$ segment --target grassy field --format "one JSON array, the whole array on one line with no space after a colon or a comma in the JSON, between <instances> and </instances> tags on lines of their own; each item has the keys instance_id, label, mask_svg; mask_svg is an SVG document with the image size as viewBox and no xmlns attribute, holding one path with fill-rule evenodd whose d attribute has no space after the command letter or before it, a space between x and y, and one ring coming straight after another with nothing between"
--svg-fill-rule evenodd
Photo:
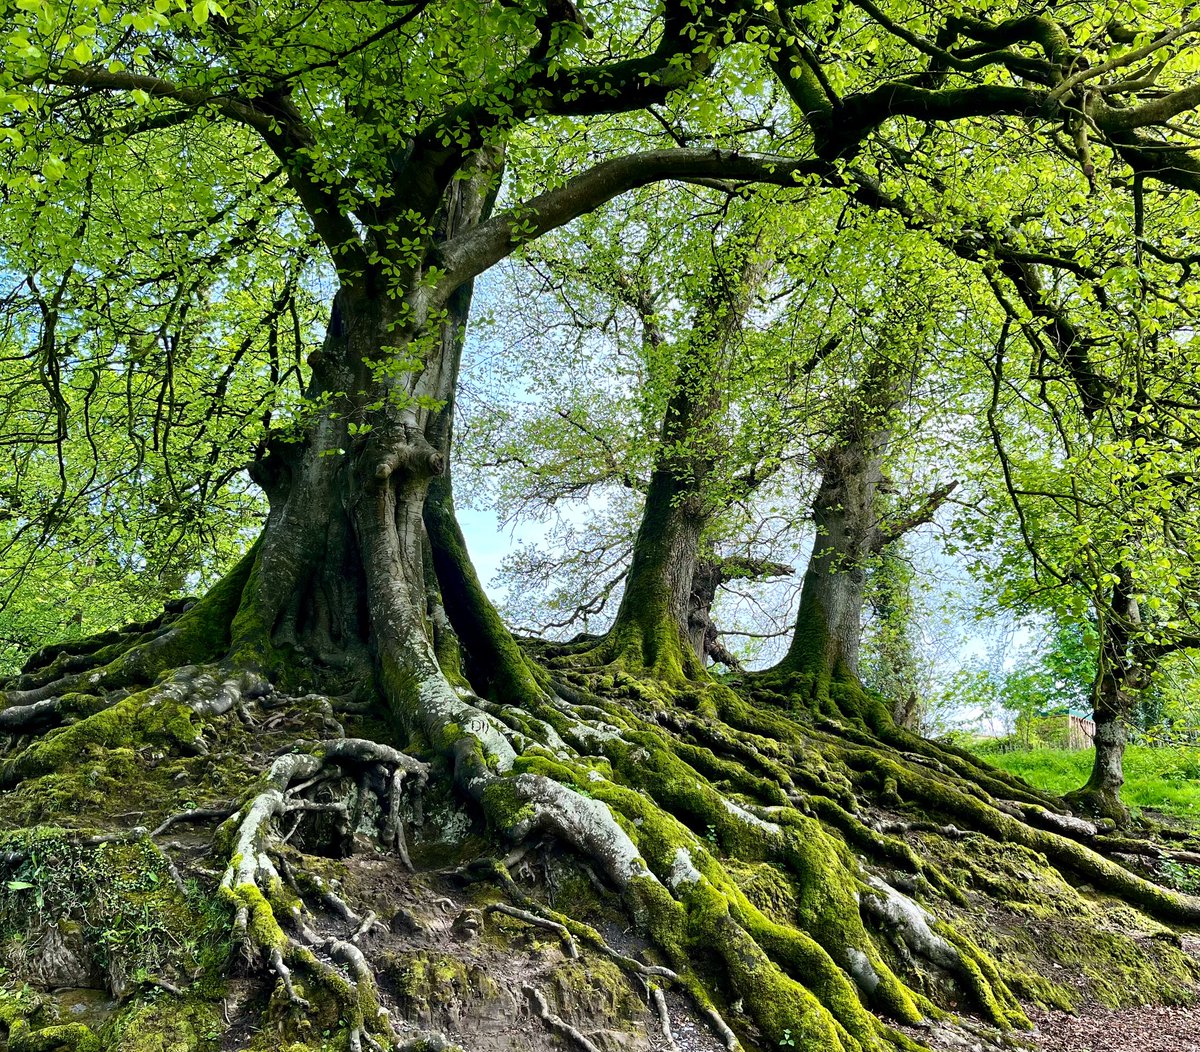
<instances>
[{"instance_id":1,"label":"grassy field","mask_svg":"<svg viewBox=\"0 0 1200 1052\"><path fill-rule=\"evenodd\" d=\"M1200 823L1200 746L1154 748L1131 745L1125 753L1125 783L1122 796L1127 805L1134 808L1149 808ZM1059 795L1084 785L1091 767L1093 755L1091 749L1076 751L1041 749L1027 751L999 752L983 746L976 749L978 755L995 765L1020 776L1039 788Z\"/></svg>"}]
</instances>

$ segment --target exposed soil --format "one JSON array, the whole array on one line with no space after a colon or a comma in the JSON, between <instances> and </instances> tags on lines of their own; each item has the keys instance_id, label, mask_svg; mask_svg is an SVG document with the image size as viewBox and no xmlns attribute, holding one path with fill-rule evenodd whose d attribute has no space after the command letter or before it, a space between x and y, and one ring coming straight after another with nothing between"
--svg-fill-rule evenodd
<instances>
[{"instance_id":1,"label":"exposed soil","mask_svg":"<svg viewBox=\"0 0 1200 1052\"><path fill-rule=\"evenodd\" d=\"M1137 1008L1118 1010L1091 1008L1074 1015L1059 1012L1034 1014L1037 1030L1034 1038L1036 1047L1043 1052L1200 1052L1200 1007L1145 1006Z\"/></svg>"}]
</instances>

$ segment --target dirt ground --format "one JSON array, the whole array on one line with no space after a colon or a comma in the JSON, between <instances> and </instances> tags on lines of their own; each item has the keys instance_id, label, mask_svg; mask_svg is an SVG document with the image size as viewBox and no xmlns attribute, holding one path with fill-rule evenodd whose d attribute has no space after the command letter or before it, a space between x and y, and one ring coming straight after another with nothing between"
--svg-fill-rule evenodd
<instances>
[{"instance_id":1,"label":"dirt ground","mask_svg":"<svg viewBox=\"0 0 1200 1052\"><path fill-rule=\"evenodd\" d=\"M1085 1009L1077 1017L1058 1012L1038 1014L1035 1018L1037 1032L1033 1037L1038 1052L1200 1052L1200 1006L1186 1008L1155 1006L1120 1010Z\"/></svg>"}]
</instances>

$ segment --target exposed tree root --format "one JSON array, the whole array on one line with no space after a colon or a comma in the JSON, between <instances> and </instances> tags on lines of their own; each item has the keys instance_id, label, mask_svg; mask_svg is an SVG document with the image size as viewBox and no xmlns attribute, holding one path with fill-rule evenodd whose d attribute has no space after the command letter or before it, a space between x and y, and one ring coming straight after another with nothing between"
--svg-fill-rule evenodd
<instances>
[{"instance_id":1,"label":"exposed tree root","mask_svg":"<svg viewBox=\"0 0 1200 1052\"><path fill-rule=\"evenodd\" d=\"M214 586L204 598L176 614L168 613L161 618L96 640L41 650L27 666L27 671L0 696L0 733L15 734L39 732L102 706L106 693L154 682L162 673L171 672L181 677L198 662L216 661L228 649L229 629L257 555L257 544L221 582ZM250 689L245 668L238 668L231 681L239 691ZM224 695L220 690L213 695L214 712L223 711Z\"/></svg>"},{"instance_id":2,"label":"exposed tree root","mask_svg":"<svg viewBox=\"0 0 1200 1052\"><path fill-rule=\"evenodd\" d=\"M370 946L390 932L373 909L334 886L304 852L306 838L335 839L348 851L364 835L405 871L422 870L404 830L414 791L444 768L460 803L482 819L515 860L528 846L550 842L585 867L594 895L618 902L639 935L641 950L620 949L593 924L542 900L497 861L465 868L469 880L498 888L507 901L485 901L471 914L549 932L564 961L606 958L636 987L661 1043L674 1045L672 1021L664 989L678 989L726 1049L787 1047L872 1052L922 1047L895 1024L918 1028L943 1019L947 1003L968 1009L999 1030L1028 1025L1020 999L1060 1002L1068 994L984 947L985 929L961 926L1006 880L983 845L1021 852L1022 865L1043 865L1063 903L1087 904L1062 874L1170 923L1200 925L1200 902L1153 884L1110 858L1129 854L1191 862L1194 852L1123 837L1066 813L1060 803L955 753L877 724L868 700L848 692L825 702L819 715L779 693L697 683L665 687L660 679L567 662L520 703L482 699L415 655L384 649L381 674L396 718L418 758L369 736L301 739L277 754L236 808L225 793L157 812L152 835L225 818L216 840L224 857L218 888L244 961L276 975L280 1004L306 1018L332 1005L350 1048L450 1048L447 1037L396 1019ZM13 746L0 764L0 789L14 789L69 771L91 749L204 759L216 734L277 740L367 716L314 693L281 702L261 674L221 661L173 667L153 685L19 699L6 726ZM543 982L529 981L522 994L543 1026L580 1050L598 1047L589 1033L553 1006ZM181 901L192 893L184 874L164 854L161 869ZM141 828L80 835L99 844L146 840ZM167 993L185 989L174 975L150 972L148 983ZM6 843L0 865L26 866L30 852ZM463 939L479 937L479 919L454 928ZM397 910L390 931L421 929ZM151 630L173 632L191 611ZM62 672L71 663L62 651L48 658Z\"/></svg>"},{"instance_id":3,"label":"exposed tree root","mask_svg":"<svg viewBox=\"0 0 1200 1052\"><path fill-rule=\"evenodd\" d=\"M298 799L297 790L313 785L318 774L330 765L343 769L381 763L390 769L389 789L393 793L401 792L405 776L423 784L429 770L426 765L386 745L362 739L342 739L322 742L312 752L287 754L275 760L256 794L240 811L232 837L229 863L221 882L221 892L234 910L234 931L249 953L263 953L281 981L289 1002L305 1012L313 1007L292 982L292 968L297 967L336 1000L347 1026L350 1052L381 1048L379 1034L391 1045L396 1035L387 1012L378 1001L374 970L352 940L372 929L374 916L360 917L317 877L310 878L324 903L353 928L350 940L321 935L306 923L303 898L289 896L271 854L274 822L290 812L311 810L311 802ZM296 933L286 934L277 916L283 915Z\"/></svg>"},{"instance_id":4,"label":"exposed tree root","mask_svg":"<svg viewBox=\"0 0 1200 1052\"><path fill-rule=\"evenodd\" d=\"M543 993L535 987L525 987L523 991L533 1005L541 1019L555 1032L562 1035L571 1043L584 1052L600 1052L597 1046L576 1028L562 1019L551 1011Z\"/></svg>"}]
</instances>

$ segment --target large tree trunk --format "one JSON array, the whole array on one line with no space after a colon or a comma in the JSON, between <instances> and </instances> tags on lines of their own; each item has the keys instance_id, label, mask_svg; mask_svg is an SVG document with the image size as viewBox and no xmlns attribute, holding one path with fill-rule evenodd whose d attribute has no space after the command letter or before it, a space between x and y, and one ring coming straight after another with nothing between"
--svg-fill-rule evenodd
<instances>
[{"instance_id":1,"label":"large tree trunk","mask_svg":"<svg viewBox=\"0 0 1200 1052\"><path fill-rule=\"evenodd\" d=\"M821 456L822 480L813 503L813 520L816 531L813 551L805 573L794 635L783 664L785 669L814 676L816 684L825 684L838 675L857 677L868 561L878 552L882 540L877 499L888 432L880 429L852 437Z\"/></svg>"},{"instance_id":2,"label":"large tree trunk","mask_svg":"<svg viewBox=\"0 0 1200 1052\"><path fill-rule=\"evenodd\" d=\"M1092 693L1095 729L1093 766L1087 783L1067 797L1080 810L1113 820L1122 825L1128 824L1129 814L1119 794L1124 783L1123 760L1127 739L1127 726L1138 689L1143 686L1146 674L1137 659L1134 636L1140 617L1131 571L1122 564L1115 569L1116 582L1100 625L1097 668Z\"/></svg>"},{"instance_id":3,"label":"large tree trunk","mask_svg":"<svg viewBox=\"0 0 1200 1052\"><path fill-rule=\"evenodd\" d=\"M735 338L771 261L758 238L737 234L720 247L710 286L696 311L691 329L681 348L677 374L660 431L659 450L651 476L622 600L607 639L609 653L672 678L695 675L704 664L691 640L691 598L704 529L717 510L708 487L722 447L719 425L726 377L734 347ZM663 343L648 307L643 305L648 343Z\"/></svg>"},{"instance_id":4,"label":"large tree trunk","mask_svg":"<svg viewBox=\"0 0 1200 1052\"><path fill-rule=\"evenodd\" d=\"M422 682L442 679L435 655L435 628L426 588L428 546L423 514L431 484L448 470L450 420L471 290L469 283L454 293L432 332L422 330L413 294L403 298L381 287L379 276L338 290L323 346L310 358L312 418L301 441L274 441L252 472L267 493L270 509L256 564L234 623L234 655L267 668L278 661L277 648L296 648L327 665L351 664L362 672L378 666L392 689L408 693ZM436 236L444 241L484 219L495 196L499 154L483 156L469 178L453 182L436 225ZM419 273L408 279L419 288Z\"/></svg>"},{"instance_id":5,"label":"large tree trunk","mask_svg":"<svg viewBox=\"0 0 1200 1052\"><path fill-rule=\"evenodd\" d=\"M609 645L622 656L674 678L698 669L698 659L688 637L689 601L702 532L707 519L701 491L704 471L680 475L672 464L656 467L652 475L619 610L608 636Z\"/></svg>"},{"instance_id":6,"label":"large tree trunk","mask_svg":"<svg viewBox=\"0 0 1200 1052\"><path fill-rule=\"evenodd\" d=\"M1093 691L1095 734L1093 739L1095 748L1093 767L1087 783L1075 798L1086 809L1123 822L1127 819L1127 812L1120 798L1120 790L1124 783L1123 759L1127 741L1126 721L1129 715L1130 703L1119 672L1105 671L1098 678Z\"/></svg>"},{"instance_id":7,"label":"large tree trunk","mask_svg":"<svg viewBox=\"0 0 1200 1052\"><path fill-rule=\"evenodd\" d=\"M427 572L428 599L427 604L437 652L443 670L453 677L460 669L467 682L481 695L516 705L525 705L542 693L538 669L526 658L485 593L469 555L455 512L451 467L456 393L473 292L473 282L462 285L450 299L442 329L442 342L449 373L445 399L430 421L428 435L447 467L431 480L423 511L432 579ZM480 203L479 221L487 217L494 202L495 186Z\"/></svg>"},{"instance_id":8,"label":"large tree trunk","mask_svg":"<svg viewBox=\"0 0 1200 1052\"><path fill-rule=\"evenodd\" d=\"M869 569L886 546L933 516L957 483L938 487L907 512L885 515L880 498L885 487L884 462L895 431L895 415L907 398L911 365L902 357L882 352L871 359L856 390L848 396L832 444L817 457L822 478L813 502L812 517L816 531L812 554L805 574L792 642L777 671L805 676L815 699L827 699L830 685L839 679L857 687L864 603Z\"/></svg>"},{"instance_id":9,"label":"large tree trunk","mask_svg":"<svg viewBox=\"0 0 1200 1052\"><path fill-rule=\"evenodd\" d=\"M832 678L857 678L868 563L891 538L882 527L879 500L884 461L894 429L893 414L905 398L905 362L885 351L872 356L856 389L847 394L832 442L817 458L822 478L813 502L812 515L816 536L804 578L794 634L780 669L812 677L814 694L825 694Z\"/></svg>"}]
</instances>

